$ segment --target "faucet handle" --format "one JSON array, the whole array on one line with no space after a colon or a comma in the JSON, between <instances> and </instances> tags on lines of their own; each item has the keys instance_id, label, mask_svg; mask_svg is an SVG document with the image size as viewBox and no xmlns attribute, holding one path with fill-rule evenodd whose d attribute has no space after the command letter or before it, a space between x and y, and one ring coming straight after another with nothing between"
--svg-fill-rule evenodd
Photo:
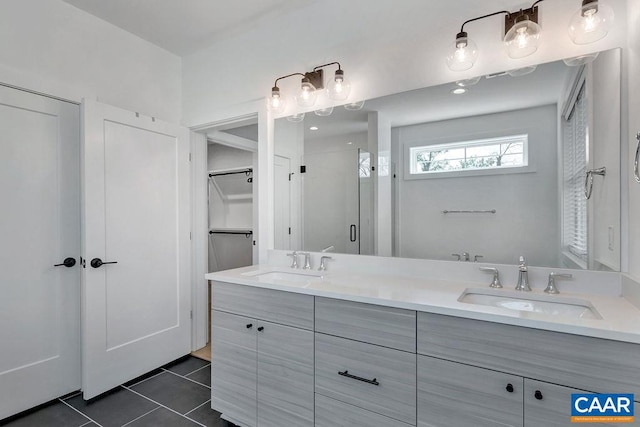
<instances>
[{"instance_id":1,"label":"faucet handle","mask_svg":"<svg viewBox=\"0 0 640 427\"><path fill-rule=\"evenodd\" d=\"M453 253L455 254L451 254L451 256L457 257L457 261L461 261L461 255L459 254Z\"/></svg>"},{"instance_id":2,"label":"faucet handle","mask_svg":"<svg viewBox=\"0 0 640 427\"><path fill-rule=\"evenodd\" d=\"M311 269L311 253L309 252L301 252L300 254L305 256L304 266L302 268L306 270L307 270Z\"/></svg>"},{"instance_id":3,"label":"faucet handle","mask_svg":"<svg viewBox=\"0 0 640 427\"><path fill-rule=\"evenodd\" d=\"M298 255L297 251L294 251L291 253L286 254L287 256L292 257L292 263L290 267L291 268L298 268Z\"/></svg>"},{"instance_id":4,"label":"faucet handle","mask_svg":"<svg viewBox=\"0 0 640 427\"><path fill-rule=\"evenodd\" d=\"M555 280L559 278L566 278L568 279L573 277L573 275L572 274L564 273L559 273L551 272L549 275L548 284L544 291L545 293L552 294L556 294L560 293L556 285Z\"/></svg>"},{"instance_id":5,"label":"faucet handle","mask_svg":"<svg viewBox=\"0 0 640 427\"><path fill-rule=\"evenodd\" d=\"M520 271L527 271L527 267L526 260L524 256L520 256L519 259L519 267Z\"/></svg>"},{"instance_id":6,"label":"faucet handle","mask_svg":"<svg viewBox=\"0 0 640 427\"><path fill-rule=\"evenodd\" d=\"M493 278L492 282L489 286L492 288L503 288L502 284L501 284L499 276L499 272L497 268L489 267L480 267L479 270L481 271L493 273Z\"/></svg>"},{"instance_id":7,"label":"faucet handle","mask_svg":"<svg viewBox=\"0 0 640 427\"><path fill-rule=\"evenodd\" d=\"M320 271L325 271L327 270L326 261L334 259L332 257L328 256L322 256L320 260L320 264L317 270Z\"/></svg>"}]
</instances>

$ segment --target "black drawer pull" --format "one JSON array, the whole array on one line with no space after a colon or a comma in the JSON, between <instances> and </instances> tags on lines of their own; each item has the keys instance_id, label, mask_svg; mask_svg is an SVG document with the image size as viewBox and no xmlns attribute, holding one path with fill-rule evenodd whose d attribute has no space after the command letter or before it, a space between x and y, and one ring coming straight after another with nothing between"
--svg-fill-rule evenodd
<instances>
[{"instance_id":1,"label":"black drawer pull","mask_svg":"<svg viewBox=\"0 0 640 427\"><path fill-rule=\"evenodd\" d=\"M514 392L514 388L512 384L508 383L510 384L507 384L506 389L509 393L513 393Z\"/></svg>"},{"instance_id":2,"label":"black drawer pull","mask_svg":"<svg viewBox=\"0 0 640 427\"><path fill-rule=\"evenodd\" d=\"M260 332L262 332L264 329L264 327L261 326L256 329Z\"/></svg>"},{"instance_id":3,"label":"black drawer pull","mask_svg":"<svg viewBox=\"0 0 640 427\"><path fill-rule=\"evenodd\" d=\"M247 330L248 329L250 329L254 326L251 324L252 323L246 325Z\"/></svg>"},{"instance_id":4,"label":"black drawer pull","mask_svg":"<svg viewBox=\"0 0 640 427\"><path fill-rule=\"evenodd\" d=\"M376 378L372 380L367 379L350 374L349 374L347 370L343 371L345 372L338 372L339 375L357 380L378 386L380 385Z\"/></svg>"},{"instance_id":5,"label":"black drawer pull","mask_svg":"<svg viewBox=\"0 0 640 427\"><path fill-rule=\"evenodd\" d=\"M543 398L543 396L540 390L536 390L534 394L534 397L538 400L542 400Z\"/></svg>"}]
</instances>

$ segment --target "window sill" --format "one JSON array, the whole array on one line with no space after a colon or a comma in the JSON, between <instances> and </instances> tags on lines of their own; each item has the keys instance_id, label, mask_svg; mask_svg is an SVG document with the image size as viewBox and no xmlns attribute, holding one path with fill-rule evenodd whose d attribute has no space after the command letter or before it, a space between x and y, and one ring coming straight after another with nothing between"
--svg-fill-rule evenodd
<instances>
[{"instance_id":1,"label":"window sill","mask_svg":"<svg viewBox=\"0 0 640 427\"><path fill-rule=\"evenodd\" d=\"M484 176L491 176L517 174L534 173L537 171L535 166L529 165L530 166L518 167L511 167L488 169L478 169L470 170L448 171L417 174L412 174L407 171L404 177L405 180L438 179L449 178L460 178Z\"/></svg>"}]
</instances>

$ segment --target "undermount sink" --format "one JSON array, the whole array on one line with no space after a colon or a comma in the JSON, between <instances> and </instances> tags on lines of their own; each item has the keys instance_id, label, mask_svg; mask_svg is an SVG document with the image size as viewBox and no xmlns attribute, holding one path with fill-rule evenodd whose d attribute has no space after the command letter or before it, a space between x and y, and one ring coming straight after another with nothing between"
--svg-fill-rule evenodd
<instances>
[{"instance_id":1,"label":"undermount sink","mask_svg":"<svg viewBox=\"0 0 640 427\"><path fill-rule=\"evenodd\" d=\"M503 308L516 311L541 313L549 315L573 318L590 319L602 319L602 317L592 305L589 301L580 299L572 298L559 297L555 295L541 295L501 289L466 289L457 300L460 302L486 306Z\"/></svg>"},{"instance_id":2,"label":"undermount sink","mask_svg":"<svg viewBox=\"0 0 640 427\"><path fill-rule=\"evenodd\" d=\"M310 271L306 272L284 271L259 271L246 273L244 275L253 277L260 281L264 281L270 283L277 283L290 286L292 285L298 287L305 287L322 281L323 277L321 273Z\"/></svg>"}]
</instances>

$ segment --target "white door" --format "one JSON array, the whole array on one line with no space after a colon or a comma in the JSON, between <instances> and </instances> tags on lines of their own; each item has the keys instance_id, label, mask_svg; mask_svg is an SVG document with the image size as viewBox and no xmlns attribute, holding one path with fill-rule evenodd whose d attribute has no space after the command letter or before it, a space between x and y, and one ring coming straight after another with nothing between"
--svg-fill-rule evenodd
<instances>
[{"instance_id":1,"label":"white door","mask_svg":"<svg viewBox=\"0 0 640 427\"><path fill-rule=\"evenodd\" d=\"M186 354L190 352L190 233L189 134L187 129L92 101L84 103L84 174L83 250L86 260L83 284L83 359L82 386L85 399L89 399L124 382Z\"/></svg>"},{"instance_id":2,"label":"white door","mask_svg":"<svg viewBox=\"0 0 640 427\"><path fill-rule=\"evenodd\" d=\"M13 89L0 87L0 260L0 419L24 410L80 388L80 247L79 106ZM62 263L66 257L77 262L69 267L53 265Z\"/></svg>"},{"instance_id":3,"label":"white door","mask_svg":"<svg viewBox=\"0 0 640 427\"><path fill-rule=\"evenodd\" d=\"M275 155L274 157L275 203L275 231L274 248L282 250L291 250L291 215L290 160L291 159Z\"/></svg>"}]
</instances>

